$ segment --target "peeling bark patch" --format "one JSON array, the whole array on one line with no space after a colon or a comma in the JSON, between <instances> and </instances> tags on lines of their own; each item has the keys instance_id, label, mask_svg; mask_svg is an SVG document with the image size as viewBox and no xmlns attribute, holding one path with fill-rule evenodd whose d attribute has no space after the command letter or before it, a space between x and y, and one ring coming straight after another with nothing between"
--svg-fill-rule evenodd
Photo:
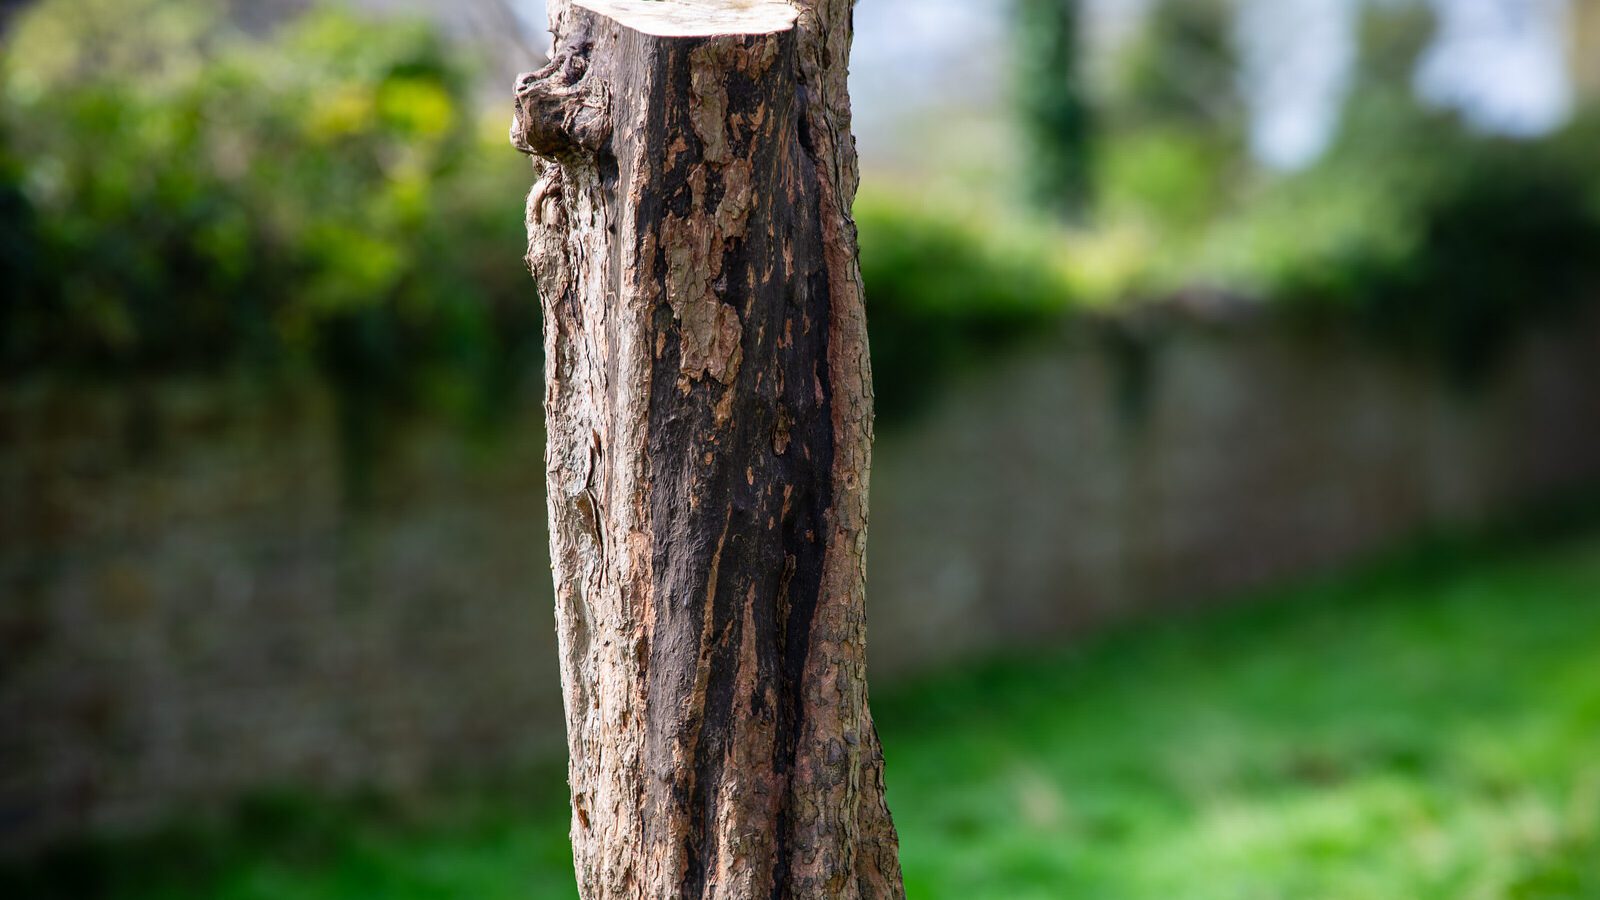
<instances>
[{"instance_id":1,"label":"peeling bark patch","mask_svg":"<svg viewBox=\"0 0 1600 900\"><path fill-rule=\"evenodd\" d=\"M703 159L714 164L725 164L732 159L726 136L727 102L726 82L731 64L740 58L729 42L712 40L703 43L690 52L690 118L695 134L701 139Z\"/></svg>"},{"instance_id":2,"label":"peeling bark patch","mask_svg":"<svg viewBox=\"0 0 1600 900\"><path fill-rule=\"evenodd\" d=\"M748 160L739 160L730 164L723 174L723 196L717 207L715 218L716 229L724 240L742 237L746 229L748 218L753 202L751 178L752 167Z\"/></svg>"},{"instance_id":3,"label":"peeling bark patch","mask_svg":"<svg viewBox=\"0 0 1600 900\"><path fill-rule=\"evenodd\" d=\"M721 272L720 233L706 217L681 218L673 216L662 225L662 245L667 273L666 294L679 328L680 372L694 381L708 374L722 384L730 383L737 374L742 353L741 342L742 330L737 311L720 299L712 281Z\"/></svg>"}]
</instances>

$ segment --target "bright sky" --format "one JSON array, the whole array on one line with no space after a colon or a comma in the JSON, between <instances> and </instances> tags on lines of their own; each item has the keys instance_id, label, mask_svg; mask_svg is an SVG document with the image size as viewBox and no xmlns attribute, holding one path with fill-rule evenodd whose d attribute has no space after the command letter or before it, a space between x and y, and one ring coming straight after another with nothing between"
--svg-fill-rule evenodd
<instances>
[{"instance_id":1,"label":"bright sky","mask_svg":"<svg viewBox=\"0 0 1600 900\"><path fill-rule=\"evenodd\" d=\"M1565 60L1565 40L1572 11L1570 0L1432 0L1441 25L1440 35L1419 64L1414 83L1418 94L1433 104L1461 109L1470 121L1487 130L1526 135L1544 133L1564 123L1571 114L1574 100Z\"/></svg>"},{"instance_id":2,"label":"bright sky","mask_svg":"<svg viewBox=\"0 0 1600 900\"><path fill-rule=\"evenodd\" d=\"M1250 145L1255 158L1270 166L1292 170L1314 161L1334 136L1358 51L1356 12L1360 0L1242 0L1235 24L1235 38L1241 57L1240 85L1250 112Z\"/></svg>"},{"instance_id":3,"label":"bright sky","mask_svg":"<svg viewBox=\"0 0 1600 900\"><path fill-rule=\"evenodd\" d=\"M1419 62L1412 82L1419 98L1438 107L1459 110L1468 121L1487 131L1519 135L1538 135L1560 126L1570 116L1573 98L1564 54L1571 0L1431 0L1439 31ZM1243 0L1236 34L1244 57L1243 87L1252 112L1251 145L1256 157L1271 166L1293 170L1315 160L1334 134L1356 57L1356 37L1362 0Z\"/></svg>"}]
</instances>

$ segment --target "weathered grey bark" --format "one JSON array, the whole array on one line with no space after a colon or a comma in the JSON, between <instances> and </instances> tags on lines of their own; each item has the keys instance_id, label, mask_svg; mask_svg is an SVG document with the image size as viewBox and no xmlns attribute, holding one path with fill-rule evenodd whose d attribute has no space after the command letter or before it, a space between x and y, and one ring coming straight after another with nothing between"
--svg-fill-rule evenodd
<instances>
[{"instance_id":1,"label":"weathered grey bark","mask_svg":"<svg viewBox=\"0 0 1600 900\"><path fill-rule=\"evenodd\" d=\"M583 897L878 898L902 896L895 832L884 800L881 750L867 704L864 662L864 548L871 426L871 387L854 227L848 214L857 182L845 84L851 0L557 0L551 4L554 58L543 70L519 78L513 144L536 157L541 174L528 200L529 257L545 310L549 501L574 815L571 838Z\"/></svg>"}]
</instances>

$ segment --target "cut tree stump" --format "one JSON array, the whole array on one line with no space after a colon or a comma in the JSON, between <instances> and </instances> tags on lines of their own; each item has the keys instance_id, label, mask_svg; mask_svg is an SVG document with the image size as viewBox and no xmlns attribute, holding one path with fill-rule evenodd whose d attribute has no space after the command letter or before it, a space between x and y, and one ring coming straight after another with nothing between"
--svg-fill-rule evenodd
<instances>
[{"instance_id":1,"label":"cut tree stump","mask_svg":"<svg viewBox=\"0 0 1600 900\"><path fill-rule=\"evenodd\" d=\"M864 554L871 425L871 383L851 204L857 177L845 79L850 36L850 0L553 0L554 59L517 82L513 144L536 157L540 176L527 202L529 255L544 307L549 500L573 810L572 839L580 891L585 898L901 898L896 834L884 801L881 750L866 700Z\"/></svg>"}]
</instances>

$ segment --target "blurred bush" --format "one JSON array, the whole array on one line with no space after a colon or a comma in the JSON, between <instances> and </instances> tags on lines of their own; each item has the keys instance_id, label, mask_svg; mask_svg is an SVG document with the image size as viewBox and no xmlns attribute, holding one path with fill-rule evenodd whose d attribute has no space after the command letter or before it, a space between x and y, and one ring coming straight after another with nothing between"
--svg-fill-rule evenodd
<instances>
[{"instance_id":1,"label":"blurred bush","mask_svg":"<svg viewBox=\"0 0 1600 900\"><path fill-rule=\"evenodd\" d=\"M480 120L468 96L473 77L456 50L419 24L362 21L329 10L313 11L264 36L234 31L218 3L139 0L45 0L20 17L9 37L0 82L0 276L9 287L0 330L0 366L8 373L47 371L98 374L246 370L273 377L309 372L327 378L360 408L425 404L468 413L509 390L538 351L538 305L519 262L523 249L519 196L530 182L526 163Z\"/></svg>"},{"instance_id":2,"label":"blurred bush","mask_svg":"<svg viewBox=\"0 0 1600 900\"><path fill-rule=\"evenodd\" d=\"M858 197L855 210L866 299L878 414L891 421L918 408L953 374L996 354L1026 336L1047 331L1080 297L1064 264L1072 255L1061 253L1050 225L1015 214L916 199L891 193L865 192Z\"/></svg>"},{"instance_id":3,"label":"blurred bush","mask_svg":"<svg viewBox=\"0 0 1600 900\"><path fill-rule=\"evenodd\" d=\"M1265 187L1247 208L1209 235L1198 264L1318 318L1351 317L1380 343L1406 353L1433 358L1466 378L1487 368L1517 329L1600 297L1600 183L1589 162L1600 149L1600 122L1585 120L1550 139L1528 142L1474 135L1443 116L1420 114L1359 142L1342 143L1323 163L1303 176Z\"/></svg>"},{"instance_id":4,"label":"blurred bush","mask_svg":"<svg viewBox=\"0 0 1600 900\"><path fill-rule=\"evenodd\" d=\"M1410 77L1434 27L1431 17L1416 8L1370 9L1362 27L1359 63L1336 141L1315 165L1300 173L1240 178L1233 198L1217 212L1168 279L1216 278L1324 321L1329 316L1351 318L1379 343L1406 354L1433 359L1469 380L1489 368L1519 328L1600 297L1600 139L1600 106L1580 110L1566 127L1540 138L1520 139L1483 134L1454 114L1427 108L1413 94Z\"/></svg>"}]
</instances>

